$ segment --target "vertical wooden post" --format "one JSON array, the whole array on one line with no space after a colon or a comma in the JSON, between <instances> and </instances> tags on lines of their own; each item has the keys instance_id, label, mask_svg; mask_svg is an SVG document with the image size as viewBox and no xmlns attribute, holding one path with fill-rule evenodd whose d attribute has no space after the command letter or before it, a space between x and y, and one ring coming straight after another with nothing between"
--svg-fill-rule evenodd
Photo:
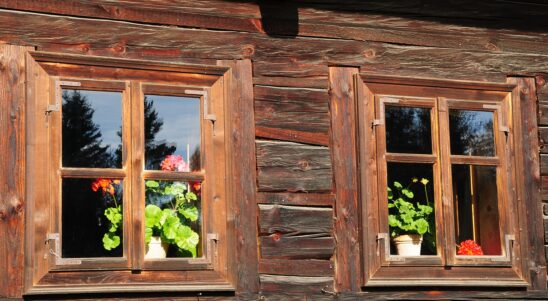
<instances>
[{"instance_id":1,"label":"vertical wooden post","mask_svg":"<svg viewBox=\"0 0 548 301\"><path fill-rule=\"evenodd\" d=\"M546 279L547 275L546 268L546 261L544 247L544 237L542 205L541 195L540 162L537 116L537 101L535 81L534 78L509 78L508 81L517 85L517 91L512 97L518 97L521 121L516 129L521 131L522 143L521 147L523 156L517 156L522 160L521 164L523 173L519 175L517 184L518 190L518 194L523 198L525 215L519 214L526 219L519 222L528 229L526 237L527 237L528 253L522 255L528 258L524 271L530 279L531 287L534 290L546 290L547 286Z\"/></svg>"},{"instance_id":2,"label":"vertical wooden post","mask_svg":"<svg viewBox=\"0 0 548 301\"><path fill-rule=\"evenodd\" d=\"M353 76L358 73L358 68L340 67L329 67L331 131L331 147L336 198L334 235L336 243L335 252L335 290L339 292L360 291L361 267L360 260L359 227L358 184L356 147L355 92L353 86Z\"/></svg>"},{"instance_id":3,"label":"vertical wooden post","mask_svg":"<svg viewBox=\"0 0 548 301\"><path fill-rule=\"evenodd\" d=\"M231 69L225 77L226 82L225 86L231 89L227 91L226 116L227 125L225 133L229 142L228 148L229 160L227 167L229 171L228 176L233 180L230 186L232 199L228 207L228 219L235 231L235 235L229 243L228 247L229 251L228 258L235 258L231 263L231 269L236 271L236 292L243 295L259 293L258 256L258 245L256 187L256 166L254 112L254 103L252 79L252 66L250 60L240 60L236 61L224 60L218 62L218 65L230 67Z\"/></svg>"},{"instance_id":4,"label":"vertical wooden post","mask_svg":"<svg viewBox=\"0 0 548 301\"><path fill-rule=\"evenodd\" d=\"M25 217L24 209L25 133L25 52L32 48L9 45L0 45L0 272L0 297L20 297L22 293L24 255L24 221Z\"/></svg>"}]
</instances>

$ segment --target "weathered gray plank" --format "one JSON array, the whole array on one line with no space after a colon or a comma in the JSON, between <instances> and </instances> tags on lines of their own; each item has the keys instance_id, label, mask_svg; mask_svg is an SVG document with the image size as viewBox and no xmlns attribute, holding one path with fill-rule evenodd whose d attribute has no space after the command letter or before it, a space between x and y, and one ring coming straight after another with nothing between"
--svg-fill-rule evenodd
<instances>
[{"instance_id":1,"label":"weathered gray plank","mask_svg":"<svg viewBox=\"0 0 548 301\"><path fill-rule=\"evenodd\" d=\"M316 207L292 206L259 204L259 230L261 234L270 234L279 232L284 233L290 233L295 235L300 234L323 233L330 233L333 228L333 212L332 208Z\"/></svg>"},{"instance_id":2,"label":"weathered gray plank","mask_svg":"<svg viewBox=\"0 0 548 301\"><path fill-rule=\"evenodd\" d=\"M309 192L314 191L330 191L332 188L332 180L331 159L328 147L314 146L288 142L256 140L257 156L258 178L258 187L260 191L290 191L294 192L299 191Z\"/></svg>"},{"instance_id":3,"label":"weathered gray plank","mask_svg":"<svg viewBox=\"0 0 548 301\"><path fill-rule=\"evenodd\" d=\"M292 293L299 292L321 294L322 290L327 291L332 291L332 287L333 277L315 277L293 276L287 276L262 274L260 275L261 291L266 292Z\"/></svg>"},{"instance_id":4,"label":"weathered gray plank","mask_svg":"<svg viewBox=\"0 0 548 301\"><path fill-rule=\"evenodd\" d=\"M288 236L276 233L268 236L259 236L260 243L261 257L269 259L273 258L280 259L328 259L332 257L334 251L335 243L333 237L325 235L321 236L315 235L306 235Z\"/></svg>"}]
</instances>

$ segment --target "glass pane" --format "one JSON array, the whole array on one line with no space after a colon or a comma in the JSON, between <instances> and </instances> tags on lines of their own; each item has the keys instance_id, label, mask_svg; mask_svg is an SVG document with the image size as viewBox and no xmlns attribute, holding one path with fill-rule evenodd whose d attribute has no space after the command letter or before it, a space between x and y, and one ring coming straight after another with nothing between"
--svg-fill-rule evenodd
<instances>
[{"instance_id":1,"label":"glass pane","mask_svg":"<svg viewBox=\"0 0 548 301\"><path fill-rule=\"evenodd\" d=\"M426 108L418 108L394 106L385 106L386 130L386 142L387 152L398 153L413 153L432 154L431 133L431 128L430 109Z\"/></svg>"},{"instance_id":2,"label":"glass pane","mask_svg":"<svg viewBox=\"0 0 548 301\"><path fill-rule=\"evenodd\" d=\"M201 182L157 181L148 179L145 183L146 192L145 223L145 232L146 252L145 259L158 259L168 257L201 257L201 190Z\"/></svg>"},{"instance_id":3,"label":"glass pane","mask_svg":"<svg viewBox=\"0 0 548 301\"><path fill-rule=\"evenodd\" d=\"M493 112L477 111L461 110L449 109L450 125L451 153L455 155L486 156L495 156L494 138L493 129Z\"/></svg>"},{"instance_id":4,"label":"glass pane","mask_svg":"<svg viewBox=\"0 0 548 301\"><path fill-rule=\"evenodd\" d=\"M63 100L62 111L62 164L66 167L111 168L122 168L122 144L121 140L122 122L122 94L118 92L90 91L80 90L65 90L62 95Z\"/></svg>"},{"instance_id":5,"label":"glass pane","mask_svg":"<svg viewBox=\"0 0 548 301\"><path fill-rule=\"evenodd\" d=\"M123 188L122 181L117 179L97 179L75 178L64 178L62 182L62 228L61 232L62 242L62 255L66 258L111 257L121 257L123 253L123 245L122 230Z\"/></svg>"},{"instance_id":6,"label":"glass pane","mask_svg":"<svg viewBox=\"0 0 548 301\"><path fill-rule=\"evenodd\" d=\"M146 169L151 170L192 171L197 171L201 169L201 158L200 149L201 145L200 108L200 99L196 98L152 95L145 95L145 151Z\"/></svg>"},{"instance_id":7,"label":"glass pane","mask_svg":"<svg viewBox=\"0 0 548 301\"><path fill-rule=\"evenodd\" d=\"M434 197L433 166L429 164L401 163L391 163L387 163L388 179L388 186L389 228L392 239L403 234L418 234L422 235L422 243L420 247L420 255L433 255L437 254L436 247L436 239ZM391 249L391 254L398 254L394 240Z\"/></svg>"},{"instance_id":8,"label":"glass pane","mask_svg":"<svg viewBox=\"0 0 548 301\"><path fill-rule=\"evenodd\" d=\"M496 167L492 166L456 165L452 165L453 187L453 195L456 236L457 250L457 255L501 255L501 247L498 206L498 199L496 181Z\"/></svg>"}]
</instances>

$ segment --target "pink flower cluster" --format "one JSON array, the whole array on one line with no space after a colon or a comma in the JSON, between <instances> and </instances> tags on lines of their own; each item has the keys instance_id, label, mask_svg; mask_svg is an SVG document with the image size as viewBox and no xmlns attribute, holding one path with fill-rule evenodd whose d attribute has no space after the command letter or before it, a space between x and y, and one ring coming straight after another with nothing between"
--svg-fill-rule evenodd
<instances>
[{"instance_id":1,"label":"pink flower cluster","mask_svg":"<svg viewBox=\"0 0 548 301\"><path fill-rule=\"evenodd\" d=\"M161 163L160 165L162 170L165 171L174 171L187 172L190 170L189 166L184 160L182 156L178 155L169 155L165 157L165 158Z\"/></svg>"}]
</instances>

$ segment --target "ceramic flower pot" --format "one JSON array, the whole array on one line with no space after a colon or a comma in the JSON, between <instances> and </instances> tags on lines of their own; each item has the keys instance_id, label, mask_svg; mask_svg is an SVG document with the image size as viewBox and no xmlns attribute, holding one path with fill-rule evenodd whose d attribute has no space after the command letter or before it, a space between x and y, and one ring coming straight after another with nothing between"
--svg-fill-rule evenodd
<instances>
[{"instance_id":1,"label":"ceramic flower pot","mask_svg":"<svg viewBox=\"0 0 548 301\"><path fill-rule=\"evenodd\" d=\"M417 234L407 234L405 235L401 235L394 238L393 241L396 247L398 255L403 256L420 256L421 248L421 244L423 239L421 235Z\"/></svg>"},{"instance_id":2,"label":"ceramic flower pot","mask_svg":"<svg viewBox=\"0 0 548 301\"><path fill-rule=\"evenodd\" d=\"M152 236L150 241L147 245L146 250L145 259L161 259L166 258L168 245L167 243L162 242L161 237L157 236Z\"/></svg>"}]
</instances>

